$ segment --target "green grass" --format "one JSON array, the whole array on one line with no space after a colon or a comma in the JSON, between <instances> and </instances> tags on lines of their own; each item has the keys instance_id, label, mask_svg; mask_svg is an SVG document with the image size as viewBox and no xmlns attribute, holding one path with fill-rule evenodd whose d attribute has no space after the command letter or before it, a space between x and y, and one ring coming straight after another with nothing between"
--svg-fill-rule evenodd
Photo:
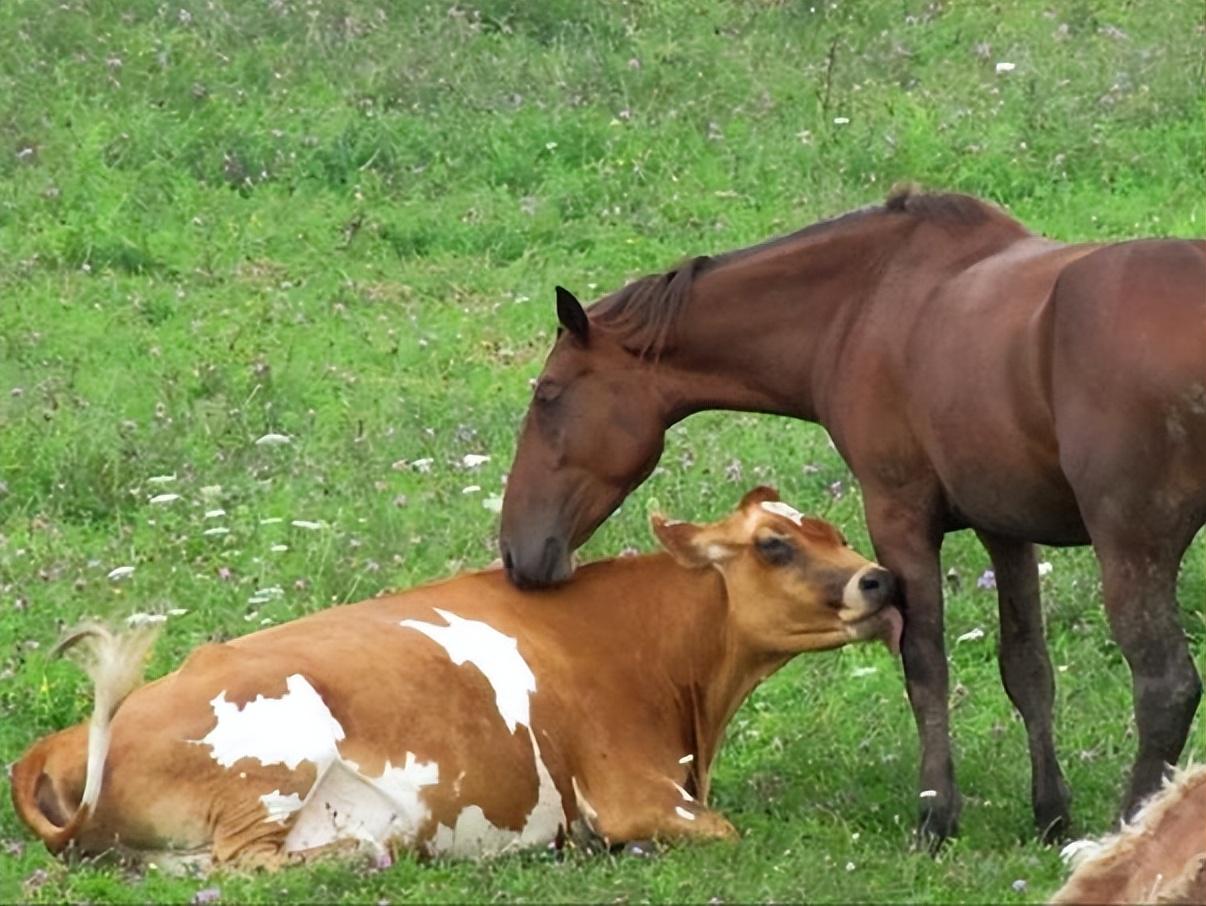
<instances>
[{"instance_id":1,"label":"green grass","mask_svg":"<svg viewBox=\"0 0 1206 906\"><path fill-rule=\"evenodd\" d=\"M685 255L730 249L881 198L896 179L970 192L999 202L1035 229L1064 240L1202 234L1205 208L1203 21L1195 4L1131 0L996 3L895 0L576 3L566 0L377 4L330 0L12 3L0 7L0 761L13 761L35 737L85 717L89 693L78 671L45 655L63 627L88 616L119 619L132 611L178 607L151 666L163 674L197 644L490 561L496 517L482 504L499 493L528 391L552 336L552 286L560 281L588 298ZM6 800L0 807L0 900L181 901L214 884L228 901L569 899L1039 902L1063 877L1056 851L1031 843L1024 734L997 680L995 599L975 584L988 559L966 534L949 537L944 564L956 571L948 602L958 773L967 799L962 836L936 860L910 850L918 750L898 665L869 647L801 658L757 693L735 718L715 781L715 803L744 832L741 845L682 847L656 859L510 857L487 865L401 863L386 871L336 864L266 876L171 879L106 863L64 867L31 841ZM840 522L866 551L858 489L818 428L773 419L708 413L674 429L660 469L586 548L595 557L651 542L643 521L650 499L683 518L720 515L754 482L776 483L791 502ZM1128 670L1107 634L1091 552L1044 551L1054 568L1043 587L1058 684L1057 735L1081 833L1103 832L1112 818L1134 746ZM1182 571L1182 606L1199 664L1205 647L1206 565L1200 538ZM458 467L466 452L493 457L473 473ZM254 445L268 431L292 436L287 446ZM284 593L261 605L248 600L267 585ZM124 582L105 577L119 564L137 567ZM1191 750L1206 755L1199 717ZM976 626L984 639L953 643ZM406 464L430 456L430 473Z\"/></svg>"}]
</instances>

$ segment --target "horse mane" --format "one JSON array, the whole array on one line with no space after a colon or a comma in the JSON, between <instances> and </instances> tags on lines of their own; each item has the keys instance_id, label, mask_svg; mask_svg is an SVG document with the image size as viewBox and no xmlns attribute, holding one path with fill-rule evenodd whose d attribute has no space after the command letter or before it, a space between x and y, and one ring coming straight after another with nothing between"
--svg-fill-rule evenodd
<instances>
[{"instance_id":1,"label":"horse mane","mask_svg":"<svg viewBox=\"0 0 1206 906\"><path fill-rule=\"evenodd\" d=\"M1002 212L993 206L970 195L955 193L925 192L914 184L906 183L895 186L890 192L882 208L887 213L906 213L920 220L941 223L970 226L994 219L1011 220Z\"/></svg>"},{"instance_id":2,"label":"horse mane","mask_svg":"<svg viewBox=\"0 0 1206 906\"><path fill-rule=\"evenodd\" d=\"M686 260L670 271L641 277L592 306L591 312L600 323L621 333L640 357L659 355L666 345L670 332L677 321L689 297L694 280L714 260L706 256L699 256Z\"/></svg>"},{"instance_id":3,"label":"horse mane","mask_svg":"<svg viewBox=\"0 0 1206 906\"><path fill-rule=\"evenodd\" d=\"M926 192L912 184L902 184L893 188L882 205L871 205L814 223L790 234L713 257L700 256L687 259L667 272L641 277L591 306L591 316L601 324L618 332L641 358L659 356L666 347L671 333L690 297L693 284L697 277L716 266L835 229L875 214L906 214L920 221L956 226L972 226L994 221L1012 224L1020 230L1024 228L997 208L972 196L955 193Z\"/></svg>"}]
</instances>

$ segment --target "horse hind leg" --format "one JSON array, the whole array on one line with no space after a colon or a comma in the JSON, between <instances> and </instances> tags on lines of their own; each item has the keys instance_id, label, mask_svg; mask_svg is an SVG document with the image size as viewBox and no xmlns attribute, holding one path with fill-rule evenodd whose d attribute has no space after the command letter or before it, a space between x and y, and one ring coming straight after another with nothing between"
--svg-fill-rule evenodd
<instances>
[{"instance_id":1,"label":"horse hind leg","mask_svg":"<svg viewBox=\"0 0 1206 906\"><path fill-rule=\"evenodd\" d=\"M1122 817L1129 820L1143 800L1159 789L1168 766L1177 764L1202 693L1202 683L1192 659L1187 640L1179 621L1176 597L1176 581L1180 560L1194 532L1174 531L1162 533L1149 527L1141 534L1091 522L1089 526L1101 568L1106 609L1111 629L1132 671L1135 716L1138 734L1138 749L1122 808Z\"/></svg>"},{"instance_id":2,"label":"horse hind leg","mask_svg":"<svg viewBox=\"0 0 1206 906\"><path fill-rule=\"evenodd\" d=\"M1054 679L1044 633L1035 549L1032 544L978 532L978 536L991 557L997 584L1000 625L999 665L1004 687L1011 701L1023 719L1027 733L1031 766L1031 797L1035 821L1041 838L1047 843L1059 838L1068 830L1070 794L1057 759L1053 739Z\"/></svg>"}]
</instances>

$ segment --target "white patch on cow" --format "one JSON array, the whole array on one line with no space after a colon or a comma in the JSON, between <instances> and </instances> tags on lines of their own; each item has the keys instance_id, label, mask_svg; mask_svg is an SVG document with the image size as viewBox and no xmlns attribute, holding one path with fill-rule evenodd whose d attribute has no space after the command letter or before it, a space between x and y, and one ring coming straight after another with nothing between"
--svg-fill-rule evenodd
<instances>
[{"instance_id":1,"label":"white patch on cow","mask_svg":"<svg viewBox=\"0 0 1206 906\"><path fill-rule=\"evenodd\" d=\"M447 622L445 626L413 620L402 620L400 625L423 633L443 647L454 664L473 663L489 681L495 693L497 708L512 733L519 724L530 725L530 695L537 688L534 674L518 651L517 640L500 632L484 622L464 619L453 613L437 608L435 612Z\"/></svg>"},{"instance_id":2,"label":"white patch on cow","mask_svg":"<svg viewBox=\"0 0 1206 906\"><path fill-rule=\"evenodd\" d=\"M313 762L320 771L339 757L337 743L345 737L344 731L318 693L301 674L293 674L286 678L286 692L281 698L269 699L261 695L241 708L226 699L225 689L210 702L216 719L215 726L205 737L194 742L212 747L211 757L224 767L230 767L242 758L251 757L265 765L282 764L292 771L303 761Z\"/></svg>"},{"instance_id":3,"label":"white patch on cow","mask_svg":"<svg viewBox=\"0 0 1206 906\"><path fill-rule=\"evenodd\" d=\"M803 515L793 507L781 501L763 501L759 504L764 510L787 518L798 525L802 525L803 519Z\"/></svg>"},{"instance_id":4,"label":"white patch on cow","mask_svg":"<svg viewBox=\"0 0 1206 906\"><path fill-rule=\"evenodd\" d=\"M502 853L549 843L555 840L564 821L564 809L560 794L544 761L534 735L529 726L528 731L533 747L535 766L539 783L537 801L525 819L523 828L519 831L498 827L489 821L480 806L470 805L459 814L453 827L440 824L431 843L431 849L436 854L470 858L491 857Z\"/></svg>"},{"instance_id":5,"label":"white patch on cow","mask_svg":"<svg viewBox=\"0 0 1206 906\"><path fill-rule=\"evenodd\" d=\"M693 821L697 818L693 813L681 806L676 806L675 811L677 815L685 820Z\"/></svg>"},{"instance_id":6,"label":"white patch on cow","mask_svg":"<svg viewBox=\"0 0 1206 906\"><path fill-rule=\"evenodd\" d=\"M414 819L415 826L428 818L430 813L425 803L421 801L421 788L436 785L439 780L439 766L433 762L418 762L413 753L407 752L403 765L394 768L387 760L381 777L369 781L384 793L394 802L401 813Z\"/></svg>"},{"instance_id":7,"label":"white patch on cow","mask_svg":"<svg viewBox=\"0 0 1206 906\"><path fill-rule=\"evenodd\" d=\"M388 842L396 840L409 845L430 819L430 811L422 797L424 788L439 783L438 764L418 761L409 751L402 766L394 768L388 761L381 775L375 778L364 776L353 762L341 759L330 763L306 798L285 840L285 851L290 852L305 851L347 839L357 840L380 852Z\"/></svg>"},{"instance_id":8,"label":"white patch on cow","mask_svg":"<svg viewBox=\"0 0 1206 906\"><path fill-rule=\"evenodd\" d=\"M291 814L302 808L304 802L299 795L295 793L283 796L278 788L269 793L259 797L267 813L265 821L283 824Z\"/></svg>"}]
</instances>

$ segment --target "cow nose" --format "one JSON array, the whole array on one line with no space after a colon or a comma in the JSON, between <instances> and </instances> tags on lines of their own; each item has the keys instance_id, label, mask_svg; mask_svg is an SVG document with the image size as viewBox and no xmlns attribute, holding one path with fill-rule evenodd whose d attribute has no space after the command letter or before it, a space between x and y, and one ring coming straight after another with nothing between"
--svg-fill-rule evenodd
<instances>
[{"instance_id":1,"label":"cow nose","mask_svg":"<svg viewBox=\"0 0 1206 906\"><path fill-rule=\"evenodd\" d=\"M858 583L858 587L867 601L881 605L891 602L896 594L895 580L892 574L883 568L875 568L868 571L861 576Z\"/></svg>"}]
</instances>

